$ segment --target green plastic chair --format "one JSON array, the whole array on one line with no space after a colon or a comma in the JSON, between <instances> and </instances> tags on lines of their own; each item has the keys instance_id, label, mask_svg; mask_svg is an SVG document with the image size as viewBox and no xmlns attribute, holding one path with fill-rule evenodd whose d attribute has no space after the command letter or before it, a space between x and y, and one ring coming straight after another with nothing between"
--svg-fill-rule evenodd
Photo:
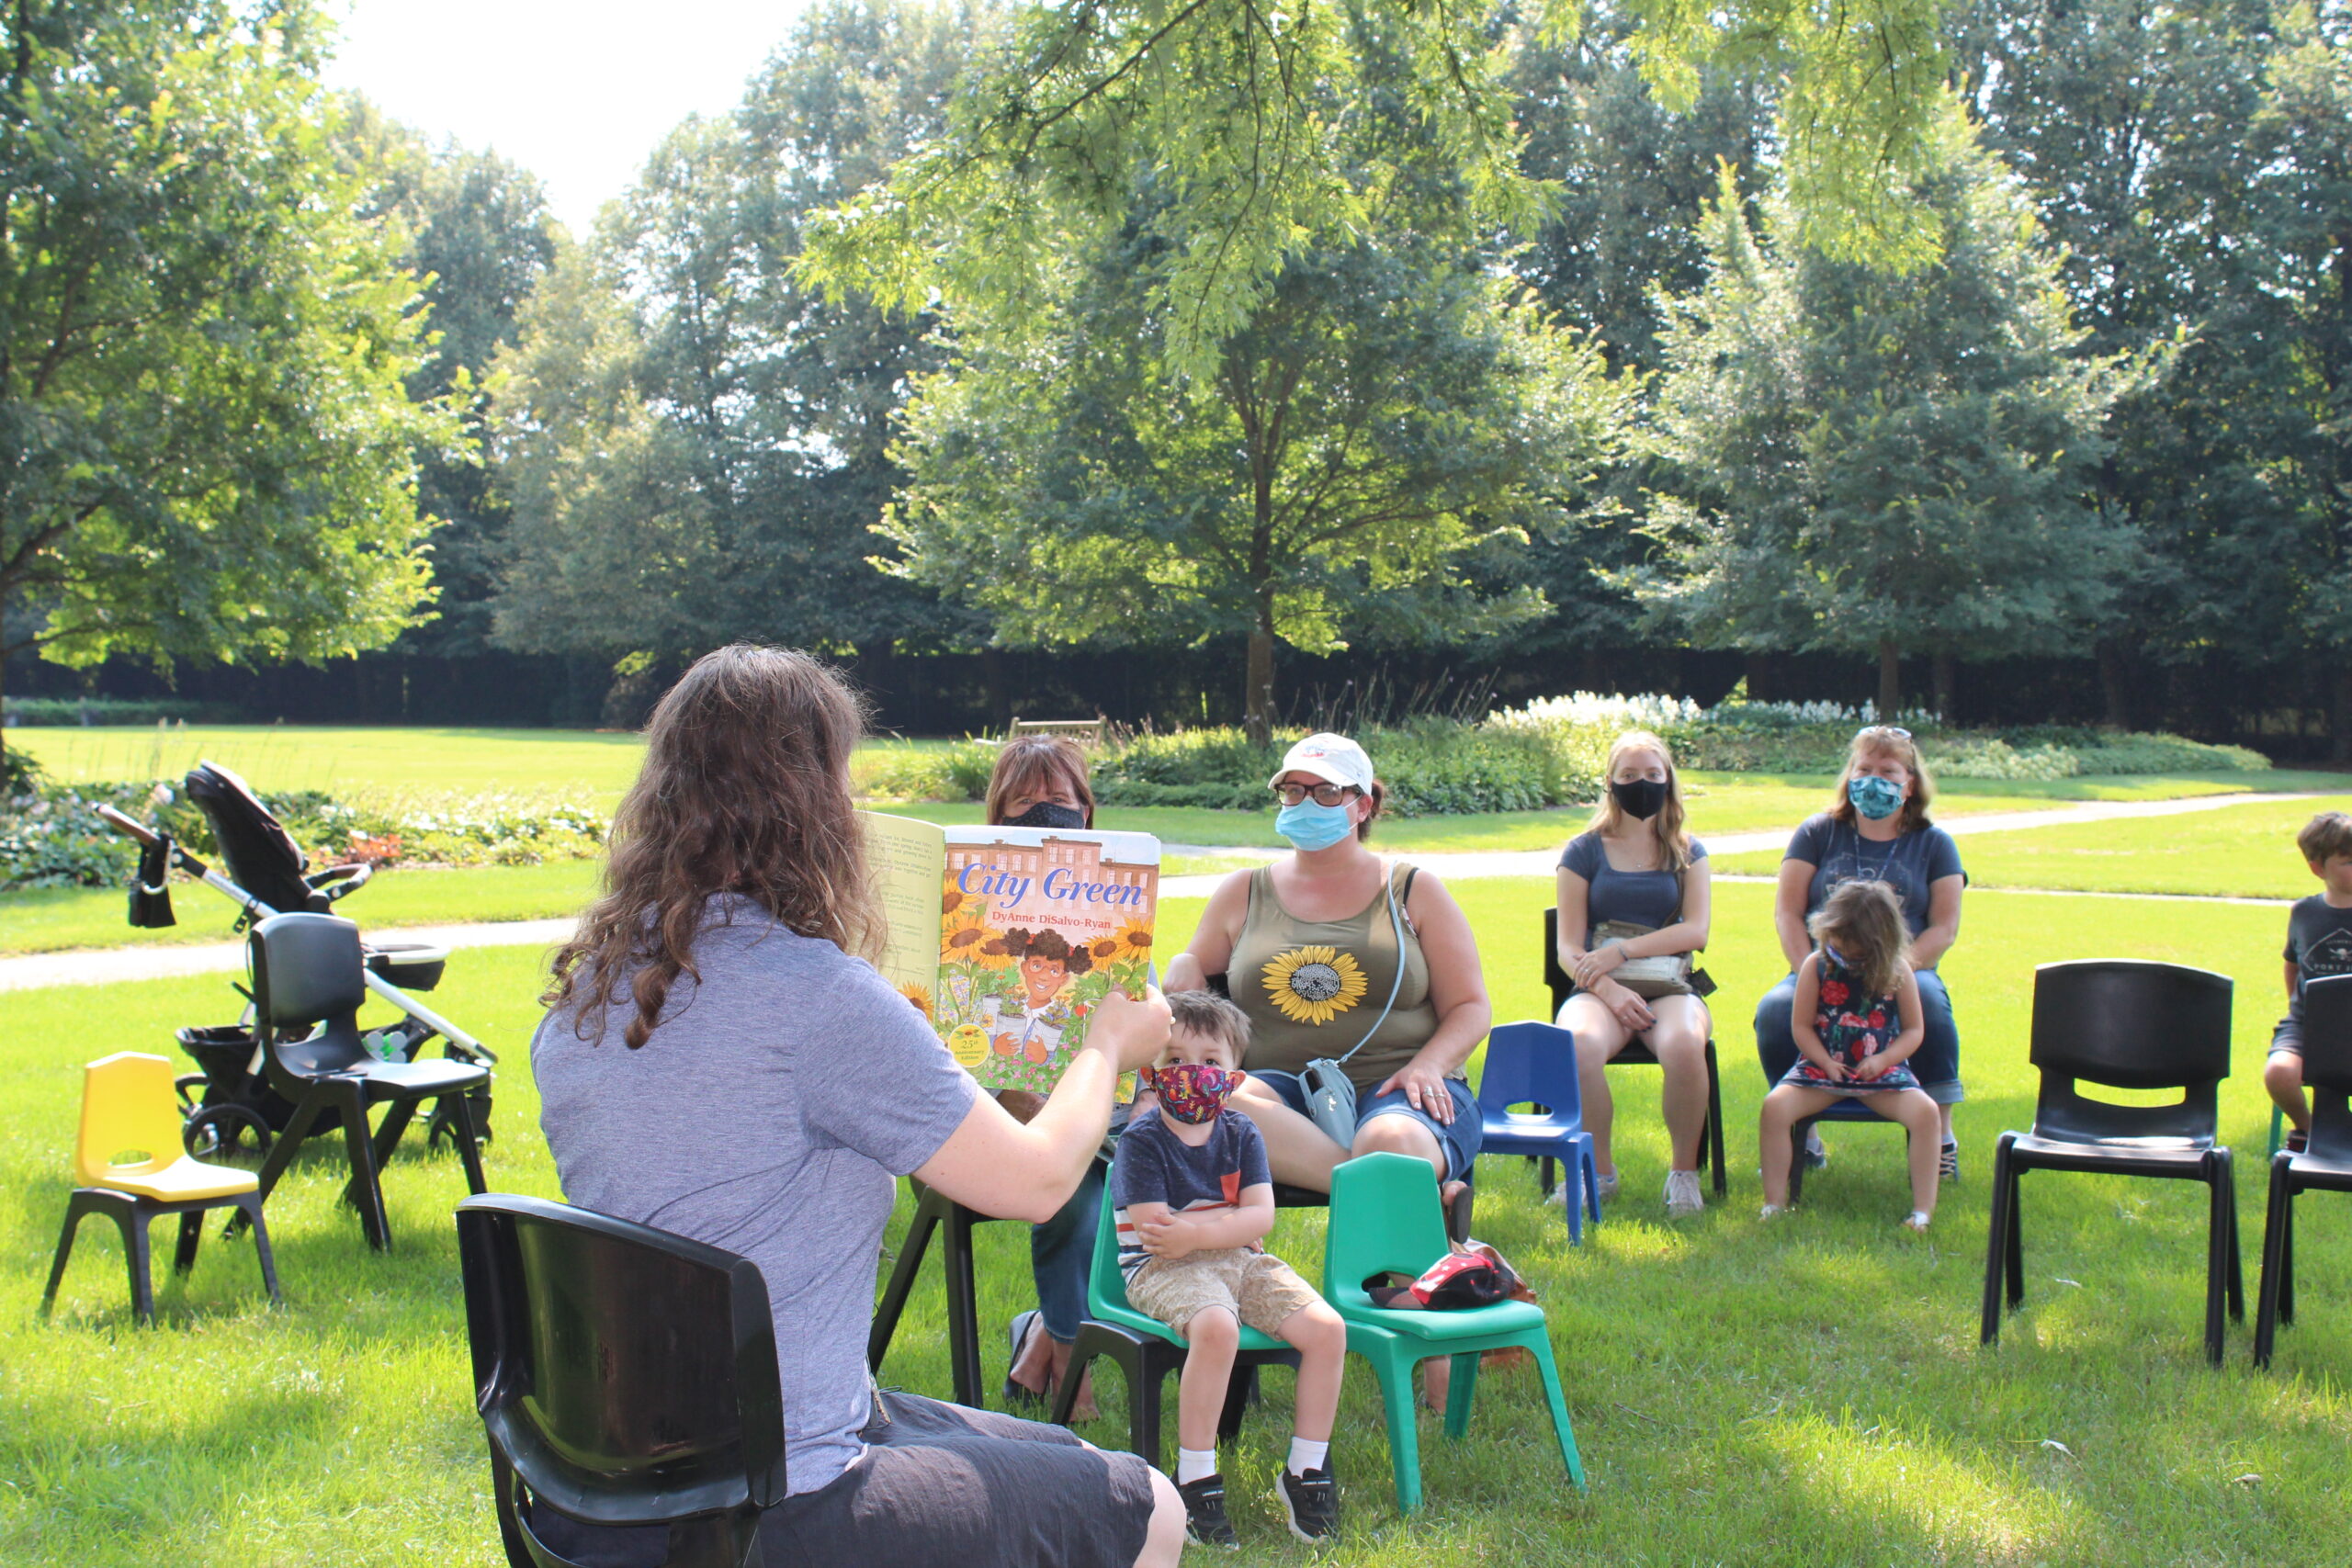
<instances>
[{"instance_id":1,"label":"green plastic chair","mask_svg":"<svg viewBox=\"0 0 2352 1568\"><path fill-rule=\"evenodd\" d=\"M1160 1469L1161 1392L1167 1375L1182 1369L1188 1343L1159 1322L1131 1307L1118 1265L1114 1204L1104 1192L1088 1284L1088 1314L1073 1345L1069 1367L1057 1395L1051 1420L1067 1427L1088 1364L1100 1355L1118 1362L1127 1380L1131 1450ZM1252 1387L1252 1370L1269 1362L1296 1367L1298 1355L1290 1346L1243 1325L1219 1427L1220 1440L1235 1437Z\"/></svg>"},{"instance_id":2,"label":"green plastic chair","mask_svg":"<svg viewBox=\"0 0 2352 1568\"><path fill-rule=\"evenodd\" d=\"M1483 1350L1510 1347L1525 1347L1537 1360L1566 1473L1580 1491L1587 1485L1541 1308L1520 1301L1459 1311L1388 1310L1374 1305L1362 1281L1392 1269L1417 1276L1449 1250L1431 1167L1425 1160L1385 1151L1346 1161L1334 1171L1322 1291L1347 1324L1349 1349L1373 1363L1384 1397L1399 1508L1409 1512L1422 1502L1412 1373L1419 1360L1450 1354L1453 1374L1444 1427L1449 1438L1465 1433Z\"/></svg>"}]
</instances>

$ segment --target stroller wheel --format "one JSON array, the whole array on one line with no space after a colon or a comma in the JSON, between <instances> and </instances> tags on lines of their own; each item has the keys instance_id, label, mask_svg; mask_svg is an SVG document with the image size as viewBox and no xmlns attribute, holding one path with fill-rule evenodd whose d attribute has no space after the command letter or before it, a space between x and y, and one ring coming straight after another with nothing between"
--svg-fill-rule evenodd
<instances>
[{"instance_id":1,"label":"stroller wheel","mask_svg":"<svg viewBox=\"0 0 2352 1568\"><path fill-rule=\"evenodd\" d=\"M203 1093L210 1079L203 1073L176 1075L174 1084L184 1119L194 1112L199 1106Z\"/></svg>"},{"instance_id":2,"label":"stroller wheel","mask_svg":"<svg viewBox=\"0 0 2352 1568\"><path fill-rule=\"evenodd\" d=\"M191 1157L209 1160L258 1160L267 1156L273 1135L266 1121L257 1111L235 1104L222 1104L198 1110L185 1120L182 1135L184 1147Z\"/></svg>"}]
</instances>

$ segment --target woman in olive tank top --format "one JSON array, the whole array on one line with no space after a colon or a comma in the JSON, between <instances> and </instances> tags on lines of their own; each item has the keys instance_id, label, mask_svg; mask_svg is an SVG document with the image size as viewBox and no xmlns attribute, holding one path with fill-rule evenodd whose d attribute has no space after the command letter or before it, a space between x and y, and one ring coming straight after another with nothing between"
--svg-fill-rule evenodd
<instances>
[{"instance_id":1,"label":"woman in olive tank top","mask_svg":"<svg viewBox=\"0 0 2352 1568\"><path fill-rule=\"evenodd\" d=\"M1388 866L1363 843L1385 795L1362 748L1342 737L1322 733L1295 744L1271 784L1282 807L1275 827L1295 846L1293 854L1262 869L1233 874L1214 893L1189 949L1170 962L1168 989L1199 988L1218 974L1252 1024L1246 1080L1229 1102L1257 1123L1277 1180L1328 1192L1332 1167L1344 1159L1384 1149L1426 1159L1442 1182L1466 1179L1480 1145L1481 1119L1462 1066L1488 1029L1491 1011L1469 922L1437 877L1407 865ZM1357 1091L1358 1123L1351 1147L1331 1141L1306 1114L1296 1076L1312 1059L1340 1059Z\"/></svg>"}]
</instances>

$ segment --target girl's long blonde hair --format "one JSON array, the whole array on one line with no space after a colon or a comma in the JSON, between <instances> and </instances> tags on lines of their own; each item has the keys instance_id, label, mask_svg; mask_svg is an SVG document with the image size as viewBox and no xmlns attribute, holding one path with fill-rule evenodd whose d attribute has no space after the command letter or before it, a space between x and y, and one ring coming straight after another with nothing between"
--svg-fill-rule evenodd
<instances>
[{"instance_id":1,"label":"girl's long blonde hair","mask_svg":"<svg viewBox=\"0 0 2352 1568\"><path fill-rule=\"evenodd\" d=\"M1589 823L1589 829L1607 835L1621 829L1626 818L1609 786L1622 756L1635 750L1653 750L1663 761L1667 775L1667 798L1660 811L1650 822L1661 852L1660 869L1679 875L1690 863L1690 840L1685 826L1685 811L1678 770L1669 747L1654 732L1636 730L1623 733L1613 741L1604 765L1601 804Z\"/></svg>"},{"instance_id":2,"label":"girl's long blonde hair","mask_svg":"<svg viewBox=\"0 0 2352 1568\"><path fill-rule=\"evenodd\" d=\"M1808 921L1808 930L1817 946L1835 945L1847 967L1853 970L1866 1003L1893 993L1908 957L1909 939L1895 894L1884 881L1855 880L1839 885Z\"/></svg>"}]
</instances>

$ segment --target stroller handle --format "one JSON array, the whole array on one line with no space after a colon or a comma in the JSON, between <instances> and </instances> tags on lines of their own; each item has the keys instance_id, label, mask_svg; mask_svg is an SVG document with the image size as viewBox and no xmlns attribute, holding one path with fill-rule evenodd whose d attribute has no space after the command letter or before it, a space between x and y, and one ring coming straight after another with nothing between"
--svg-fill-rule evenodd
<instances>
[{"instance_id":1,"label":"stroller handle","mask_svg":"<svg viewBox=\"0 0 2352 1568\"><path fill-rule=\"evenodd\" d=\"M160 836L123 812L111 806L101 804L96 807L96 814L117 831L134 840L146 847L153 847L161 842Z\"/></svg>"}]
</instances>

